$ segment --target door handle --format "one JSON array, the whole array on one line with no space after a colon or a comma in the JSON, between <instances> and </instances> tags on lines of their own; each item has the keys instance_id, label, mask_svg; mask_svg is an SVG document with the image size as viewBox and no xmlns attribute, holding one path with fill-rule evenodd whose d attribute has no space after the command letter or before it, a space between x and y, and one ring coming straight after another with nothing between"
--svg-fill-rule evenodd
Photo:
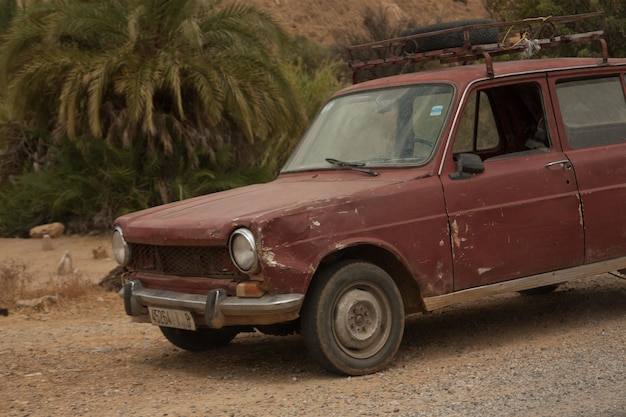
<instances>
[{"instance_id":1,"label":"door handle","mask_svg":"<svg viewBox=\"0 0 626 417\"><path fill-rule=\"evenodd\" d=\"M566 160L561 160L550 162L545 165L545 167L551 170L554 170L559 168L560 167L564 168L566 170L571 170L572 168L571 162L569 160L565 159Z\"/></svg>"}]
</instances>

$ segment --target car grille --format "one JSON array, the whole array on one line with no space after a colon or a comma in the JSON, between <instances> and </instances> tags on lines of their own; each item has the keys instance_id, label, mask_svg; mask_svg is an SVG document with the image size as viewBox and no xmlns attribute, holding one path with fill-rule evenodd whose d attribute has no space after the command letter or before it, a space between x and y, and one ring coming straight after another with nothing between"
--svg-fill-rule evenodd
<instances>
[{"instance_id":1,"label":"car grille","mask_svg":"<svg viewBox=\"0 0 626 417\"><path fill-rule=\"evenodd\" d=\"M198 247L162 246L138 244L132 244L132 266L134 270L145 272L169 275L204 277L231 279L241 274L232 263L227 247Z\"/></svg>"}]
</instances>

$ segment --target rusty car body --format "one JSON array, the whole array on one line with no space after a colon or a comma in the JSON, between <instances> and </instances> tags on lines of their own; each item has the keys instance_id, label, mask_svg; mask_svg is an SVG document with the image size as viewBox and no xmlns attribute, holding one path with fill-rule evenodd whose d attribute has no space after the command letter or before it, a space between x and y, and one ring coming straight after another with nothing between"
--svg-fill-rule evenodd
<instances>
[{"instance_id":1,"label":"rusty car body","mask_svg":"<svg viewBox=\"0 0 626 417\"><path fill-rule=\"evenodd\" d=\"M128 268L123 294L126 312L136 320L156 323L171 342L184 349L200 350L228 343L238 332L256 329L271 333L301 332L311 355L325 368L342 374L361 375L385 368L401 343L405 316L503 292L549 292L566 281L626 267L626 59L608 59L601 30L578 35L533 39L535 46L568 43L580 39L600 42L605 56L597 58L557 58L491 62L490 55L520 51L520 40L489 45L466 45L425 54L401 52L396 61L436 59L447 62L483 58L486 63L456 66L375 79L350 86L334 95L320 112L275 181L194 198L122 216L116 220L113 245L117 260ZM392 57L374 61L352 61L355 72L394 62ZM408 41L404 38L366 46L376 49Z\"/></svg>"}]
</instances>

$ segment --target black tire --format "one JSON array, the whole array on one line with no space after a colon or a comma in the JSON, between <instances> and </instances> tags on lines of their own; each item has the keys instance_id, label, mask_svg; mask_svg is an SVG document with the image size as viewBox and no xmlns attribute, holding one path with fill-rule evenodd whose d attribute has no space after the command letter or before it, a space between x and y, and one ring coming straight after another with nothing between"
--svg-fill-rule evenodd
<instances>
[{"instance_id":1,"label":"black tire","mask_svg":"<svg viewBox=\"0 0 626 417\"><path fill-rule=\"evenodd\" d=\"M549 294L553 292L558 288L560 284L554 284L550 285L544 286L528 289L526 290L519 291L519 294L524 295L530 296L539 295L544 295Z\"/></svg>"},{"instance_id":2,"label":"black tire","mask_svg":"<svg viewBox=\"0 0 626 417\"><path fill-rule=\"evenodd\" d=\"M232 328L214 329L200 328L195 331L166 327L159 326L159 328L168 341L180 348L189 351L203 351L227 345L238 333L238 330Z\"/></svg>"},{"instance_id":3,"label":"black tire","mask_svg":"<svg viewBox=\"0 0 626 417\"><path fill-rule=\"evenodd\" d=\"M402 340L404 329L404 308L401 294L391 277L382 269L372 264L355 261L350 261L337 264L321 273L315 280L308 292L301 316L301 330L308 350L313 358L322 366L332 372L348 375L362 375L376 372L386 367L393 358Z\"/></svg>"},{"instance_id":4,"label":"black tire","mask_svg":"<svg viewBox=\"0 0 626 417\"><path fill-rule=\"evenodd\" d=\"M464 45L464 37L463 30L449 34L432 36L416 39L416 42L408 41L404 47L405 52L410 53L418 53L443 49L460 47ZM467 20L441 23L427 26L410 29L404 31L399 34L402 37L442 30L494 23L492 19L475 19L473 20ZM489 28L487 29L475 29L470 32L470 40L473 45L499 43L497 28Z\"/></svg>"}]
</instances>

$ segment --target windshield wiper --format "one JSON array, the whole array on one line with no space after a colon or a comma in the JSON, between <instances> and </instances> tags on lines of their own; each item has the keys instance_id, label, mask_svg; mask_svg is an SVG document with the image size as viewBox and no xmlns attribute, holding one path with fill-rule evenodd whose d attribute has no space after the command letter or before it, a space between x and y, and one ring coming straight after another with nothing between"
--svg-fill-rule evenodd
<instances>
[{"instance_id":1,"label":"windshield wiper","mask_svg":"<svg viewBox=\"0 0 626 417\"><path fill-rule=\"evenodd\" d=\"M326 158L325 160L329 163L333 165L338 167L345 168L357 171L366 173L373 176L378 176L380 172L368 168L364 168L365 163L357 162L348 162L339 160L332 158Z\"/></svg>"}]
</instances>

